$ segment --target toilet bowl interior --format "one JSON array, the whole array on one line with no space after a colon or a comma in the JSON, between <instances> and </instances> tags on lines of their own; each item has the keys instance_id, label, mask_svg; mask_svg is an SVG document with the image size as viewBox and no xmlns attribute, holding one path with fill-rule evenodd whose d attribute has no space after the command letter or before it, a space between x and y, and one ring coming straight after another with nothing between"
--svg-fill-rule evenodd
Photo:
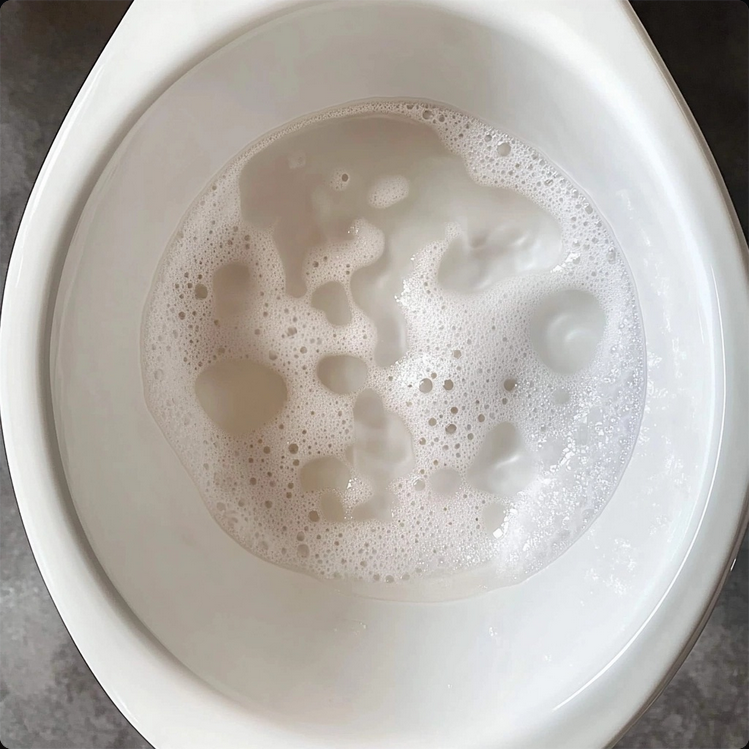
<instances>
[{"instance_id":1,"label":"toilet bowl interior","mask_svg":"<svg viewBox=\"0 0 749 749\"><path fill-rule=\"evenodd\" d=\"M493 25L414 4L307 7L254 29L193 68L151 106L121 144L88 200L66 260L57 298L52 341L52 391L59 446L75 507L97 558L124 600L147 629L202 680L241 703L249 721L262 716L323 740L351 737L373 745L416 737L425 745L479 742L501 735L505 746L537 746L557 710L569 704L626 649L657 608L683 561L705 508L721 418L720 321L693 208L681 202L678 155L663 149L650 113L619 83L618 70L587 38L548 15L511 15ZM637 286L648 350L648 392L640 439L617 493L588 533L552 565L522 584L451 603L417 605L357 598L254 558L223 534L208 514L191 480L158 429L144 403L139 356L141 312L164 248L190 203L234 154L267 131L313 111L370 97L416 97L449 104L515 134L545 154L594 200L623 248Z\"/></svg>"}]
</instances>

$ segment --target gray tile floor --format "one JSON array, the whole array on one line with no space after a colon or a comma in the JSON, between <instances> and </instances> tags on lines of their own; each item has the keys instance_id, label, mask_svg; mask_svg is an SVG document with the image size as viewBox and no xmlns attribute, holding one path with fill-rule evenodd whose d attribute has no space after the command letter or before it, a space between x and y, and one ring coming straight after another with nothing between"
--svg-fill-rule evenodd
<instances>
[{"instance_id":1,"label":"gray tile floor","mask_svg":"<svg viewBox=\"0 0 749 749\"><path fill-rule=\"evenodd\" d=\"M142 749L149 745L128 725L96 682L64 628L39 575L20 522L3 454L0 460L0 741L10 749ZM62 118L98 54L129 4L120 0L11 0L0 9L0 271L4 280L12 241L35 177ZM640 0L634 4L684 92L719 161L746 230L747 209L747 8L740 1ZM749 548L746 542L716 609L692 653L661 697L619 744L617 749L739 749L749 740Z\"/></svg>"}]
</instances>

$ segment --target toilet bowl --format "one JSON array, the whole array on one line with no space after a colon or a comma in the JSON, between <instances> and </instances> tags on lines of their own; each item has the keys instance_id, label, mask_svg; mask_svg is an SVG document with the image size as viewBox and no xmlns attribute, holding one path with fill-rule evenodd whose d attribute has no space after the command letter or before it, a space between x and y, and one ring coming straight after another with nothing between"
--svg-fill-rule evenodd
<instances>
[{"instance_id":1,"label":"toilet bowl","mask_svg":"<svg viewBox=\"0 0 749 749\"><path fill-rule=\"evenodd\" d=\"M702 629L738 549L747 521L749 361L746 247L719 174L689 111L628 6L616 0L570 3L553 0L424 0L417 2L227 0L217 3L135 0L88 78L55 140L27 206L11 260L0 327L0 401L9 463L23 520L43 577L68 629L98 680L131 723L158 749L317 746L603 747L612 744L663 689ZM230 158L260 135L313 111L371 97L416 97L449 104L516 135L546 155L594 200L625 252L637 289L646 336L648 383L643 421L632 459L612 500L581 539L549 566L521 584L454 601L420 604L362 598L257 559L228 538L211 519L185 469L162 436L144 401L138 354L143 305L164 248L188 206Z\"/></svg>"}]
</instances>

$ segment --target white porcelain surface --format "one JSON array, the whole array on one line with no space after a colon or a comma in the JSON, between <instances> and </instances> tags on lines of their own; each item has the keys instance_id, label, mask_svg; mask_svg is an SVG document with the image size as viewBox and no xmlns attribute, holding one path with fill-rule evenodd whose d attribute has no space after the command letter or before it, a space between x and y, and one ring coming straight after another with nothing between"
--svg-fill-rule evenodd
<instances>
[{"instance_id":1,"label":"white porcelain surface","mask_svg":"<svg viewBox=\"0 0 749 749\"><path fill-rule=\"evenodd\" d=\"M603 747L619 733L652 695L698 630L736 549L746 510L749 353L745 327L749 314L743 240L697 133L624 6L616 2L435 0L417 5L355 2L300 6L271 0L210 3L136 0L90 76L58 135L29 202L12 259L0 332L0 402L17 499L42 573L67 626L96 675L124 713L156 748L268 746L401 746ZM264 563L238 547L214 524L183 467L161 435L143 400L138 351L142 307L163 249L190 202L232 155L264 132L314 110L372 96L428 98L454 105L518 135L558 163L596 202L625 250L640 296L648 347L648 395L641 437L620 488L592 529L554 564L521 585L453 603L418 605L349 598L316 581ZM220 50L178 80L195 62Z\"/></svg>"}]
</instances>

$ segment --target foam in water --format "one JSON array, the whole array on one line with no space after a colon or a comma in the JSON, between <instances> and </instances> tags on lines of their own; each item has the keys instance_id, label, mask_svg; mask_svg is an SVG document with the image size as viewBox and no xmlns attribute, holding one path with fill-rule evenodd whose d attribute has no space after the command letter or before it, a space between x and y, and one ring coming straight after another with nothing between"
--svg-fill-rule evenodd
<instances>
[{"instance_id":1,"label":"foam in water","mask_svg":"<svg viewBox=\"0 0 749 749\"><path fill-rule=\"evenodd\" d=\"M448 595L520 581L549 563L579 537L612 496L636 439L644 393L644 343L635 294L622 254L590 201L552 164L527 145L460 112L421 102L377 101L317 114L269 135L236 157L193 204L167 250L143 315L143 373L148 407L198 486L210 512L223 529L248 550L272 562L323 578L349 582L367 594L421 598L432 582L461 581Z\"/></svg>"}]
</instances>

